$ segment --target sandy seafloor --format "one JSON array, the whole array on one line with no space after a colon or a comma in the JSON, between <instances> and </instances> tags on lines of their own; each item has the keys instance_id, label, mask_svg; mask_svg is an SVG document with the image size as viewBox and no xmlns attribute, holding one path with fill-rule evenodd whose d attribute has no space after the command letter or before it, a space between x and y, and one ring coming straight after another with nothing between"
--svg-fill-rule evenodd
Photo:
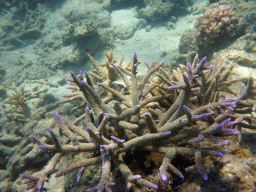
<instances>
[{"instance_id":1,"label":"sandy seafloor","mask_svg":"<svg viewBox=\"0 0 256 192\"><path fill-rule=\"evenodd\" d=\"M103 52L109 53L112 49L117 62L124 55L124 63L130 62L135 51L140 61L145 60L149 63L164 61L175 63L174 68L179 64L176 59L180 56L179 47L181 37L187 29L193 29L196 21L203 14L203 9L209 6L208 0L194 0L186 13L176 13L175 17L168 16L165 21L159 21L153 24L136 16L135 4L128 6L114 7L123 0L112 0L110 5L103 5L106 1L67 0L61 1L42 1L37 5L27 8L27 14L33 19L29 19L27 28L23 30L19 29L24 27L24 14L20 19L18 15L22 13L22 9L18 14L14 3L7 4L4 0L0 12L0 32L1 36L0 59L0 134L0 191L20 191L24 186L16 175L27 170L27 174L34 171L29 166L30 161L26 156L26 152L20 153L27 146L29 142L35 143L29 138L29 134L36 134L40 131L46 132L46 128L53 125L52 112L56 111L65 116L71 115L74 120L75 115L72 116L71 104L55 105L54 103L63 100L62 95L70 92L64 79L70 76L69 71L73 70L77 74L80 69L88 71L92 70L92 63L87 59L81 59L82 55L86 56L87 51L80 48L84 43L86 47L93 47L92 57L101 64L107 59ZM250 129L245 134L249 139L243 147L249 150L251 158L224 156L220 161L225 162L230 162L222 174L226 173L232 182L240 182L236 191L252 191L256 189L256 161L255 157L256 147L256 133ZM235 40L227 47L217 50L215 59L229 55L232 61L237 65L235 69L239 77L256 76L256 51L246 55L243 49L236 49L236 45L244 45L246 38L242 36ZM93 41L87 40L79 45L79 38L64 46L63 41L69 34L70 25L77 27L84 25L83 20L90 20L90 16L102 21L91 20L91 22L98 22L98 26L104 26L104 21L108 22L107 27L110 33L106 32L101 36L107 39L106 43L96 43L96 49ZM16 122L15 115L7 101L13 94L22 93L28 97L26 104L30 112ZM198 182L197 178L195 183L175 191L217 191L209 185L215 185L214 181L210 181L208 188L201 188L202 181ZM65 178L53 179L45 186L51 191L64 191ZM48 156L38 152L35 158L45 166L43 159L48 159ZM139 75L144 74L146 69L143 61L139 67ZM21 33L37 28L37 30L30 33L36 38L29 38L30 32L25 34L24 39ZM230 148L234 149L239 146L235 144ZM226 190L221 191L229 191L229 186ZM42 27L39 22L43 23ZM233 185L229 183L225 185ZM29 172L26 168L29 167Z\"/></svg>"}]
</instances>

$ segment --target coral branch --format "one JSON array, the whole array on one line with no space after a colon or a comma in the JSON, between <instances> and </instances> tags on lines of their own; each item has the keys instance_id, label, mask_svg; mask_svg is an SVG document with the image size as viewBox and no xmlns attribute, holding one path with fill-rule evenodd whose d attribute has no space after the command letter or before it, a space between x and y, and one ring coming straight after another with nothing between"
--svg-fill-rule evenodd
<instances>
[{"instance_id":1,"label":"coral branch","mask_svg":"<svg viewBox=\"0 0 256 192\"><path fill-rule=\"evenodd\" d=\"M110 155L109 153L105 153L103 156L102 167L102 173L100 181L98 185L94 187L87 190L87 191L91 191L104 192L104 190L108 192L109 192L113 191L108 187L116 184L110 181L110 170L111 166L110 159Z\"/></svg>"}]
</instances>

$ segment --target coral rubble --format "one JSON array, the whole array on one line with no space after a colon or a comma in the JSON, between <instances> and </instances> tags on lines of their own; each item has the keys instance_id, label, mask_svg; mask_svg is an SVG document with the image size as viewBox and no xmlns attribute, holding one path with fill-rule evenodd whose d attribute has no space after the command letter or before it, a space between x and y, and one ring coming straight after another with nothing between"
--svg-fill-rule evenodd
<instances>
[{"instance_id":1,"label":"coral rubble","mask_svg":"<svg viewBox=\"0 0 256 192\"><path fill-rule=\"evenodd\" d=\"M209 156L221 157L231 152L227 146L229 139L239 134L243 128L256 129L255 121L252 115L255 103L255 89L253 79L235 79L233 71L234 65L206 66L206 56L200 62L197 55L192 64L183 65L175 71L169 72L164 69L163 61L153 67L144 61L148 70L143 77L139 77L137 68L140 63L135 52L131 67L122 67L121 62L115 63L112 53L106 55L109 59L104 65L115 78L124 81L120 86L112 86L111 74L104 74L105 81L99 82L95 85L91 79L99 75L95 72L89 75L85 72L84 76L81 71L77 76L71 71L71 78L67 79L75 92L69 96L65 102L75 99L79 99L85 101L85 113L72 122L55 112L54 117L56 124L54 129L48 127L48 133L39 132L45 139L30 135L38 144L39 148L46 152L55 154L49 161L41 173L36 175L20 174L25 180L25 190L30 189L34 191L43 191L45 182L49 181L57 171L56 177L62 177L78 169L77 181L83 180L86 174L85 170L90 166L101 165L101 177L93 187L87 186L87 191L112 191L113 186L118 169L125 181L125 189L134 189L141 188L145 192L149 187L153 190L164 190L164 182L168 182L171 178L169 171L180 180L186 179L185 172L174 165L174 160L179 157L185 158L194 158L194 163L184 169L187 171L196 170L203 180L207 180L210 176L204 166L204 159ZM159 166L159 176L150 179L144 174L139 174L133 168L132 163L127 163L126 157L136 152L149 152L147 158L160 157L160 162L153 160ZM73 162L67 167L62 167L59 172L56 168L61 159L69 155L88 154ZM247 81L247 86L243 94L239 95L232 90L232 86L239 81ZM107 96L98 94L97 85L107 92ZM233 98L227 98L226 94L236 96ZM95 67L99 67L92 57Z\"/></svg>"}]
</instances>

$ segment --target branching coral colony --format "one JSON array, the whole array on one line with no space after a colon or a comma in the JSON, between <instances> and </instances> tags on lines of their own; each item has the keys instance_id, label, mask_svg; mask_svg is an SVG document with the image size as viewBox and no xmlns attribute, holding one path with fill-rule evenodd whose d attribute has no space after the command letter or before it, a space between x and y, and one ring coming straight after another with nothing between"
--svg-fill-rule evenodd
<instances>
[{"instance_id":1,"label":"branching coral colony","mask_svg":"<svg viewBox=\"0 0 256 192\"><path fill-rule=\"evenodd\" d=\"M44 185L53 173L58 172L55 168L61 158L70 153L94 152L91 158L85 159L75 162L67 168L57 173L55 177L60 177L79 168L77 182L81 179L84 169L91 165L102 164L101 178L98 184L86 191L110 191L114 183L111 179L111 170L118 169L126 180L127 187L140 188L149 188L158 189L158 185L145 179L140 175L134 175L131 168L124 162L124 156L136 150L154 152L165 155L159 170L159 176L163 182L168 182L168 170L182 179L184 179L183 170L179 170L171 163L177 156L194 157L195 165L185 168L185 171L196 170L205 181L209 178L203 166L203 157L208 156L222 156L228 153L220 148L228 144L227 135L239 135L242 128L256 129L256 125L253 116L255 105L255 89L252 78L244 79L232 79L234 65L210 66L205 66L206 56L200 62L197 56L192 63L181 67L170 74L162 67L163 61L153 67L144 61L148 70L143 78L139 78L137 74L137 68L140 63L135 52L130 66L122 66L120 62L115 64L111 54L107 54L108 60L104 65L107 69L104 73L106 77L111 75L105 72L115 74L115 79L125 83L113 87L110 82L114 83L114 79L107 81L108 85L99 82L95 85L92 80L97 74L90 77L87 73L76 75L71 71L72 78L67 78L71 89L76 90L71 94L65 95L66 99L62 103L75 99L84 99L85 113L72 123L55 113L56 128L61 133L57 135L51 128L47 128L49 133L39 133L47 139L43 140L31 135L41 149L55 154L45 167L42 174L33 176L24 174L19 175L27 180L23 181L27 185L23 190L44 191ZM239 81L247 82L247 87L242 95L227 99L223 94L236 95L230 86ZM97 94L99 87L105 90L105 95L101 90L102 95ZM96 62L91 56L94 66L98 67ZM206 141L211 143L206 145L202 143Z\"/></svg>"}]
</instances>

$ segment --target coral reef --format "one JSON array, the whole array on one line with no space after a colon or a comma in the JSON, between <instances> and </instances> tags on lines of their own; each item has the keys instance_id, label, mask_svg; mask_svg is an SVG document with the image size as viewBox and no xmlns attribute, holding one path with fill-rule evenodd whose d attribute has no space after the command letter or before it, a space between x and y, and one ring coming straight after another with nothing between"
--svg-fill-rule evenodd
<instances>
[{"instance_id":1,"label":"coral reef","mask_svg":"<svg viewBox=\"0 0 256 192\"><path fill-rule=\"evenodd\" d=\"M197 41L199 45L199 50L203 51L202 55L207 54L214 50L215 46L219 46L228 40L234 37L236 34L239 22L239 20L236 16L234 11L228 6L224 5L220 5L216 7L211 9L211 8L207 9L195 24L195 28L197 29L196 36Z\"/></svg>"},{"instance_id":2,"label":"coral reef","mask_svg":"<svg viewBox=\"0 0 256 192\"><path fill-rule=\"evenodd\" d=\"M66 78L74 92L64 101L65 103L74 99L84 100L85 113L72 122L54 112L55 128L47 128L48 133L39 132L44 139L31 135L41 149L47 153L55 154L40 173L33 175L25 173L19 175L25 179L26 186L23 190L43 191L46 182L52 179L53 175L57 172L56 178L71 174L77 174L77 182L82 182L83 178L94 177L88 175L88 167L102 164L97 168L101 172L96 184L87 179L85 188L89 191L112 191L112 188L118 188L118 172L126 182L122 182L125 190L132 189L146 191L149 187L153 191L158 190L167 190L165 183L173 178L169 172L173 173L178 181L190 175L199 174L204 181L210 179L209 170L205 169L204 159L224 156L231 151L227 144L235 137L242 132L244 128L255 129L256 125L252 115L255 103L255 86L252 78L244 79L233 78L233 71L234 65L224 65L206 66L206 56L200 62L197 54L192 64L182 65L176 70L169 73L163 66L163 61L154 66L149 65L145 60L147 71L143 78L138 75L138 66L140 64L136 52L129 67L122 66L122 60L116 63L112 54L106 54L108 60L104 66L108 69L108 73L114 74L115 80L119 78L118 88L110 86L114 80L110 80L111 76L104 74L108 80L94 84L91 78L97 76L96 71L90 75L80 72L77 76L71 71L71 78ZM152 177L142 174L138 174L138 170L133 169L135 163L127 163L127 157L137 152L142 153L147 152L156 153L147 157L153 158L155 164L159 163L159 176ZM182 170L174 164L176 158L193 160L194 162ZM232 89L233 85L242 81L247 81L247 85L240 96ZM61 166L60 172L56 168L61 160L73 156L75 160L70 160L71 164L67 167ZM97 84L109 94L104 97L98 93ZM98 67L97 63L91 58L96 68ZM194 170L198 173L184 173ZM227 95L234 96L234 98L227 98ZM155 158L162 159L158 163Z\"/></svg>"}]
</instances>

